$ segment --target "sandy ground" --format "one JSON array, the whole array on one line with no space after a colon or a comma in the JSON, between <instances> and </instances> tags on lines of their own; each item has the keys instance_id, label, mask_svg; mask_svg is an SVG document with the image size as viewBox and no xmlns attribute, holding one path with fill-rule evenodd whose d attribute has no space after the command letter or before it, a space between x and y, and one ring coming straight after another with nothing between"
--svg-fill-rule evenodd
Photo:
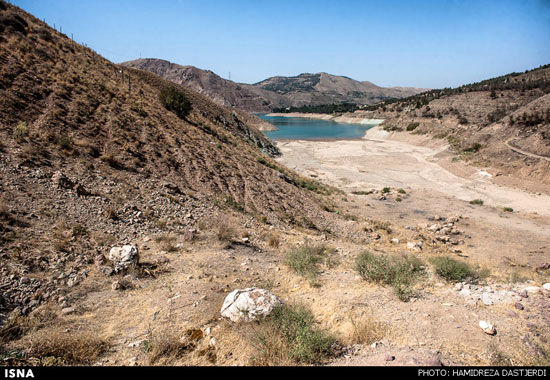
<instances>
[{"instance_id":1,"label":"sandy ground","mask_svg":"<svg viewBox=\"0 0 550 380\"><path fill-rule=\"evenodd\" d=\"M332 141L328 142L292 141L278 143L283 155L280 161L288 167L310 175L316 175L320 179L348 191L367 190L371 188L396 187L429 190L437 194L455 197L464 201L482 199L486 205L497 207L509 207L521 212L550 216L550 196L533 194L523 191L494 184L490 170L473 170L469 168L464 170L463 176L459 176L442 167L439 163L448 157L438 157L447 149L446 145L435 147L413 145L407 142L388 139L377 128L369 131L363 140Z\"/></svg>"},{"instance_id":2,"label":"sandy ground","mask_svg":"<svg viewBox=\"0 0 550 380\"><path fill-rule=\"evenodd\" d=\"M368 131L364 139L326 142L310 141L287 141L278 143L283 155L279 160L288 167L340 188L348 193L352 208L364 217L395 221L403 227L420 223L430 216L439 215L462 215L467 221L466 231L471 237L465 249L465 254L481 264L504 268L508 258L523 265L535 267L545 260L550 260L550 196L494 184L490 169L483 170L460 163L451 163L446 144L419 136L390 138L387 133L376 127ZM352 195L353 191L379 190L385 187L402 188L407 192L407 197L398 203L391 199L380 201L378 195ZM470 200L483 199L484 206L470 205ZM505 212L503 207L511 207L515 212Z\"/></svg>"}]
</instances>

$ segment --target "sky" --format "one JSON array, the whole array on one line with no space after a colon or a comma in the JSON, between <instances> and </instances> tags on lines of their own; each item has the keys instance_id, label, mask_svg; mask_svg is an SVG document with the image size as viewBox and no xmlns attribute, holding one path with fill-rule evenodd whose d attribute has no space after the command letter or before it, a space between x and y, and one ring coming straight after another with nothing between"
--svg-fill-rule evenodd
<instances>
[{"instance_id":1,"label":"sky","mask_svg":"<svg viewBox=\"0 0 550 380\"><path fill-rule=\"evenodd\" d=\"M550 0L269 0L8 0L53 26L61 26L64 33L85 44L115 63L141 58L159 58L183 65L190 65L213 71L222 77L245 83L255 83L274 75L293 76L302 73L326 72L363 81L367 80L381 86L410 86L426 88L454 87L513 72L520 72L550 63Z\"/></svg>"}]
</instances>

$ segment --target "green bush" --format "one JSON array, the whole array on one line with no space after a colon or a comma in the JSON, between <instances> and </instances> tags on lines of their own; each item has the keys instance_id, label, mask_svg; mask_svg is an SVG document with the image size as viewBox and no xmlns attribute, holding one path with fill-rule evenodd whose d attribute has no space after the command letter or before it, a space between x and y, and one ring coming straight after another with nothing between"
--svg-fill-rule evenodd
<instances>
[{"instance_id":1,"label":"green bush","mask_svg":"<svg viewBox=\"0 0 550 380\"><path fill-rule=\"evenodd\" d=\"M357 258L355 264L355 269L364 280L371 282L384 284L392 286L396 295L403 301L409 300L413 294L411 287L419 278L424 271L424 265L422 261L415 257L405 255L401 256L395 256L377 255L367 251L363 251Z\"/></svg>"},{"instance_id":2,"label":"green bush","mask_svg":"<svg viewBox=\"0 0 550 380\"><path fill-rule=\"evenodd\" d=\"M306 243L305 245L292 249L287 253L285 263L296 273L309 279L313 282L319 272L319 266L323 263L331 265L331 261L330 254L334 251L330 248L328 248L324 245L313 245Z\"/></svg>"},{"instance_id":3,"label":"green bush","mask_svg":"<svg viewBox=\"0 0 550 380\"><path fill-rule=\"evenodd\" d=\"M15 127L12 135L13 139L19 142L23 141L28 135L28 128L27 123L24 121L20 123Z\"/></svg>"},{"instance_id":4,"label":"green bush","mask_svg":"<svg viewBox=\"0 0 550 380\"><path fill-rule=\"evenodd\" d=\"M311 311L303 306L294 306L284 305L274 309L272 313L260 322L261 328L257 336L258 346L261 358L260 364L268 365L279 364L286 359L296 363L318 363L331 354L331 347L335 340L331 335L317 327L315 318Z\"/></svg>"},{"instance_id":5,"label":"green bush","mask_svg":"<svg viewBox=\"0 0 550 380\"><path fill-rule=\"evenodd\" d=\"M168 110L175 113L178 117L184 119L188 115L192 108L191 104L182 90L173 85L169 85L162 88L159 95L162 105Z\"/></svg>"},{"instance_id":6,"label":"green bush","mask_svg":"<svg viewBox=\"0 0 550 380\"><path fill-rule=\"evenodd\" d=\"M484 203L484 201L480 199L474 199L476 200L471 200L469 203L473 205L483 205Z\"/></svg>"},{"instance_id":7,"label":"green bush","mask_svg":"<svg viewBox=\"0 0 550 380\"><path fill-rule=\"evenodd\" d=\"M414 123L410 123L407 127L406 130L409 131L414 131L419 125L419 123L417 122L412 122Z\"/></svg>"},{"instance_id":8,"label":"green bush","mask_svg":"<svg viewBox=\"0 0 550 380\"><path fill-rule=\"evenodd\" d=\"M430 260L435 267L436 274L448 281L455 282L460 282L468 280L473 281L477 280L487 274L481 273L466 263L445 256L443 257L437 257Z\"/></svg>"}]
</instances>

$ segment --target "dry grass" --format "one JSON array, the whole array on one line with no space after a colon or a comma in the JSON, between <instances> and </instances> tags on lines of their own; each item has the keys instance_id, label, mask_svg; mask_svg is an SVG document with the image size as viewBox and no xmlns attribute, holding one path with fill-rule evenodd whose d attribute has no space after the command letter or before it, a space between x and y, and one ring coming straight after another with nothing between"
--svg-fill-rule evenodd
<instances>
[{"instance_id":1,"label":"dry grass","mask_svg":"<svg viewBox=\"0 0 550 380\"><path fill-rule=\"evenodd\" d=\"M271 232L268 237L268 239L267 241L269 246L273 248L278 248L280 245L280 238L279 234L272 232Z\"/></svg>"},{"instance_id":2,"label":"dry grass","mask_svg":"<svg viewBox=\"0 0 550 380\"><path fill-rule=\"evenodd\" d=\"M150 365L162 361L162 364L167 364L196 349L197 344L203 337L202 331L197 329L189 329L183 333L179 333L173 329L167 328L165 330L150 334L149 339L142 343L142 347L148 354Z\"/></svg>"},{"instance_id":3,"label":"dry grass","mask_svg":"<svg viewBox=\"0 0 550 380\"><path fill-rule=\"evenodd\" d=\"M384 338L387 332L387 326L370 315L358 319L350 318L352 329L349 337L348 338L350 344L360 344L369 345Z\"/></svg>"},{"instance_id":4,"label":"dry grass","mask_svg":"<svg viewBox=\"0 0 550 380\"><path fill-rule=\"evenodd\" d=\"M258 354L252 358L252 365L279 365L320 363L331 354L331 347L335 340L330 334L317 327L315 318L311 311L304 306L293 306L285 305L274 309L271 315L260 321L259 328L256 335L255 347Z\"/></svg>"},{"instance_id":5,"label":"dry grass","mask_svg":"<svg viewBox=\"0 0 550 380\"><path fill-rule=\"evenodd\" d=\"M90 333L85 333L65 332L57 330L42 331L31 337L29 342L28 355L40 359L42 363L50 363L70 365L83 364L90 364L106 351L109 345L106 341Z\"/></svg>"},{"instance_id":6,"label":"dry grass","mask_svg":"<svg viewBox=\"0 0 550 380\"><path fill-rule=\"evenodd\" d=\"M174 252L178 251L178 246L177 248L176 242L177 240L175 236L170 234L163 234L155 237L155 241L158 243L161 250L168 252Z\"/></svg>"}]
</instances>

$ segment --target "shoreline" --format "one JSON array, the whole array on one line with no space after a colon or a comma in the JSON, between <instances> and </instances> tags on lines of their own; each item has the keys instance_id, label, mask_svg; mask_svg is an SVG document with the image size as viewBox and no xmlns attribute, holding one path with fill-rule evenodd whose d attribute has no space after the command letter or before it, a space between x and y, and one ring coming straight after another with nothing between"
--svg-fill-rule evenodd
<instances>
[{"instance_id":1,"label":"shoreline","mask_svg":"<svg viewBox=\"0 0 550 380\"><path fill-rule=\"evenodd\" d=\"M376 126L384 122L384 119L375 119L360 117L352 117L350 113L337 116L329 114L318 114L300 113L294 112L296 113L269 113L264 116L270 117L305 118L317 120L321 120L332 121L340 123L354 124L365 125L371 125Z\"/></svg>"}]
</instances>

